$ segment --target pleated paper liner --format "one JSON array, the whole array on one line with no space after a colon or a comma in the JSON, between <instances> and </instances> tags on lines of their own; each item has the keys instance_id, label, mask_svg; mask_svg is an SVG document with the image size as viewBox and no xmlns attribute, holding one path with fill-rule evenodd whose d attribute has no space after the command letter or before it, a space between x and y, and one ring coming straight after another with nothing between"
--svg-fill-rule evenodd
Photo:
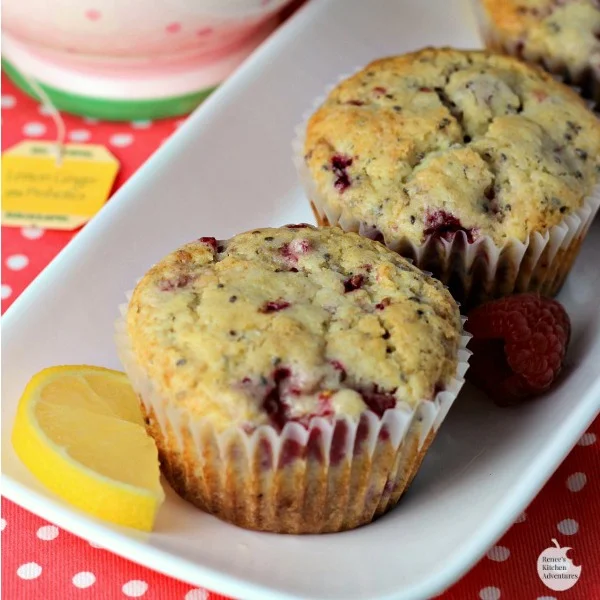
<instances>
[{"instance_id":1,"label":"pleated paper liner","mask_svg":"<svg viewBox=\"0 0 600 600\"><path fill-rule=\"evenodd\" d=\"M405 237L392 240L384 239L386 246L412 261L416 266L431 273L446 285L464 310L492 299L516 293L535 292L545 296L554 296L559 292L579 251L581 244L600 205L600 186L596 186L592 195L584 199L582 206L543 234L534 231L525 243L513 237L500 247L488 236L482 236L472 243L468 242L464 232L458 232L449 240L431 237L419 246ZM311 196L313 209L319 225L339 226L346 231L355 231L367 237L374 237L373 229L346 214L339 214L314 190Z\"/></svg>"},{"instance_id":2,"label":"pleated paper liner","mask_svg":"<svg viewBox=\"0 0 600 600\"><path fill-rule=\"evenodd\" d=\"M216 430L208 419L199 419L180 409L174 399L163 396L138 363L133 353L125 322L127 305L123 305L116 326L116 342L119 356L133 387L141 401L149 432L157 443L163 473L174 489L183 497L201 509L231 523L253 530L298 534L334 532L351 529L368 523L394 507L412 481L438 429L462 387L470 353L466 348L469 336L463 332L458 352L456 374L446 389L437 393L434 399L425 399L413 406L404 403L379 417L370 411L365 412L357 423L344 417L331 422L323 418L313 418L307 428L295 422L288 422L280 433L267 424L250 430L235 425L222 431Z\"/></svg>"},{"instance_id":3,"label":"pleated paper liner","mask_svg":"<svg viewBox=\"0 0 600 600\"><path fill-rule=\"evenodd\" d=\"M416 266L431 273L445 284L464 311L489 300L515 293L534 292L551 297L558 293L578 253L582 242L600 205L600 182L589 196L582 199L582 206L543 234L534 231L524 243L514 237L499 247L490 236L482 236L470 244L464 232L458 232L449 240L431 237L419 246L402 235L391 239L383 238L379 231L359 220L348 211L328 203L327 198L319 192L304 158L304 149L307 124L311 116L338 84L350 76L345 74L322 95L304 116L303 122L297 127L292 145L294 164L319 226L336 226L383 242L387 247L412 260Z\"/></svg>"},{"instance_id":4,"label":"pleated paper liner","mask_svg":"<svg viewBox=\"0 0 600 600\"><path fill-rule=\"evenodd\" d=\"M498 53L510 55L529 63L539 66L573 89L584 98L590 101L590 108L600 111L600 63L595 67L589 66L584 69L575 70L559 58L544 55L536 52L518 39L510 40L505 39L495 26L493 21L480 0L472 0L472 3L481 35L486 46L490 50Z\"/></svg>"}]
</instances>

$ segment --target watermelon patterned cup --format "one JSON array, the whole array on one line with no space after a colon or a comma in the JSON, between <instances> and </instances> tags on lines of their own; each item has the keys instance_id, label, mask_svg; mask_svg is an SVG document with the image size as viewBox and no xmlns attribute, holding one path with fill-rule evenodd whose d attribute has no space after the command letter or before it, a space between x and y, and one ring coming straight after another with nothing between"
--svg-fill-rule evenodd
<instances>
[{"instance_id":1,"label":"watermelon patterned cup","mask_svg":"<svg viewBox=\"0 0 600 600\"><path fill-rule=\"evenodd\" d=\"M28 82L32 78L41 86L58 109L86 116L113 120L150 119L188 113L239 65L276 27L280 10L289 4L289 0L159 0L149 5L141 0L125 0L117 3L106 0L89 0L88 4L66 0L56 0L50 5L44 0L6 0L3 6L3 66L8 75L29 94L36 96Z\"/></svg>"}]
</instances>

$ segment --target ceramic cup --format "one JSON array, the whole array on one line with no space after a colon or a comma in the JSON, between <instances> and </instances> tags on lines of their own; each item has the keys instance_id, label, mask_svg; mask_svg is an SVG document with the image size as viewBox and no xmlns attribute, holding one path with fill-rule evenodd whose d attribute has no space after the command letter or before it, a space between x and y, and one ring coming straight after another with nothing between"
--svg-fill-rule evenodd
<instances>
[{"instance_id":1,"label":"ceramic cup","mask_svg":"<svg viewBox=\"0 0 600 600\"><path fill-rule=\"evenodd\" d=\"M145 119L184 114L191 110L238 66L277 26L281 10L290 4L289 0L146 0L54 0L6 0L3 4L3 67L10 77L30 95L37 96L27 80L35 79L58 109L91 117L116 120Z\"/></svg>"}]
</instances>

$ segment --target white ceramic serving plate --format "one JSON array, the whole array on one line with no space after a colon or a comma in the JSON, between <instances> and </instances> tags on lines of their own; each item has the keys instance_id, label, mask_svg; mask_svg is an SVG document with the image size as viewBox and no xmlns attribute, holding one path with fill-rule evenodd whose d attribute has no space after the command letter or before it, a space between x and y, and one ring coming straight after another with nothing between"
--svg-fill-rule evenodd
<instances>
[{"instance_id":1,"label":"white ceramic serving plate","mask_svg":"<svg viewBox=\"0 0 600 600\"><path fill-rule=\"evenodd\" d=\"M168 574L244 600L393 600L424 599L441 591L463 574L514 521L581 435L600 408L600 326L599 289L600 222L596 222L561 296L575 325L565 380L544 398L515 409L499 409L467 388L456 402L409 493L392 513L370 525L349 533L306 537L259 534L232 527L196 510L170 492L153 534L147 536L94 521L70 508L37 484L15 457L9 439L18 397L30 376L43 367L64 363L87 363L119 368L113 344L113 323L124 292L155 261L180 244L200 236L228 237L249 228L312 220L296 180L289 149L295 124L329 82L374 58L432 44L471 47L480 44L465 0L314 0L263 46L221 90L214 94L39 277L7 312L3 325L2 442L3 493L12 500L71 531L131 559Z\"/></svg>"}]
</instances>

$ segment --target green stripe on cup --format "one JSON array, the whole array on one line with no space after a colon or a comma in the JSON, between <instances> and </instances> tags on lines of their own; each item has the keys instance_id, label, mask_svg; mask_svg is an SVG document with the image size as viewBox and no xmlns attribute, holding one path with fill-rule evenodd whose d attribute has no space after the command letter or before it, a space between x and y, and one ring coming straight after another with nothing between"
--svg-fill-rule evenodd
<instances>
[{"instance_id":1,"label":"green stripe on cup","mask_svg":"<svg viewBox=\"0 0 600 600\"><path fill-rule=\"evenodd\" d=\"M104 99L73 94L39 82L53 104L58 110L82 116L112 121L151 120L188 114L198 106L216 87L211 87L190 94L165 98L141 100L126 100ZM39 101L38 97L15 67L3 58L2 63L2 68L8 76L20 89L33 98Z\"/></svg>"}]
</instances>

